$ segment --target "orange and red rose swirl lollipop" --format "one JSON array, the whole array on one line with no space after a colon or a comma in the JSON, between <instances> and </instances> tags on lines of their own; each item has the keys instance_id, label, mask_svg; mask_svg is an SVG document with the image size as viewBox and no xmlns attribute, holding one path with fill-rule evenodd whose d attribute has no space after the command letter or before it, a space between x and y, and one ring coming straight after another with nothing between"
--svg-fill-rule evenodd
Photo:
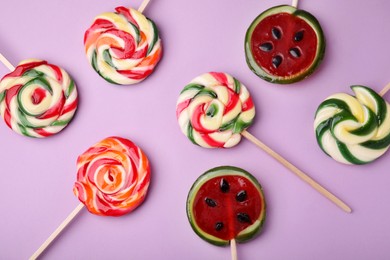
<instances>
[{"instance_id":1,"label":"orange and red rose swirl lollipop","mask_svg":"<svg viewBox=\"0 0 390 260\"><path fill-rule=\"evenodd\" d=\"M144 201L150 182L150 171L149 162L142 150L129 140L119 137L109 137L96 144L81 155L79 157L77 163L78 172L76 182L73 189L75 194L91 213L106 216L120 216L130 212L140 205Z\"/></svg>"}]
</instances>

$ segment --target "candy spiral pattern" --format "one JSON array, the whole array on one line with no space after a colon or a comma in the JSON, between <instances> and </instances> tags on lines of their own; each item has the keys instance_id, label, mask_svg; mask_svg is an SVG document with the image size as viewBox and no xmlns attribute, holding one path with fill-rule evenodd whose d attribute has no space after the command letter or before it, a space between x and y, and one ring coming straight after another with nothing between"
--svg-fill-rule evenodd
<instances>
[{"instance_id":1,"label":"candy spiral pattern","mask_svg":"<svg viewBox=\"0 0 390 260\"><path fill-rule=\"evenodd\" d=\"M120 216L132 211L143 202L147 193L150 181L150 171L149 162L142 150L129 140L119 137L109 137L96 144L78 157L77 164L78 171L77 178L73 189L74 193L90 212L97 215L108 216Z\"/></svg>"},{"instance_id":2,"label":"candy spiral pattern","mask_svg":"<svg viewBox=\"0 0 390 260\"><path fill-rule=\"evenodd\" d=\"M355 97L344 93L338 93L331 96L321 103L315 115L314 127L318 143L324 152L339 162L347 164L366 164L376 159L385 153L388 149L390 145L390 105L380 96L370 88L362 86L352 86Z\"/></svg>"},{"instance_id":3,"label":"candy spiral pattern","mask_svg":"<svg viewBox=\"0 0 390 260\"><path fill-rule=\"evenodd\" d=\"M44 60L24 60L16 67L14 71L4 76L0 83L0 113L5 122L11 129L20 134L25 136L41 138L50 136L59 132L66 127L73 117L77 108L78 100L78 96L75 83L63 69Z\"/></svg>"},{"instance_id":4,"label":"candy spiral pattern","mask_svg":"<svg viewBox=\"0 0 390 260\"><path fill-rule=\"evenodd\" d=\"M237 145L241 139L241 132L252 124L255 114L255 108L250 95L246 87L233 77L225 73L210 72L197 77L188 84L182 91L177 102L176 113L181 130L193 143L206 148L216 148L221 147L228 148Z\"/></svg>"},{"instance_id":5,"label":"candy spiral pattern","mask_svg":"<svg viewBox=\"0 0 390 260\"><path fill-rule=\"evenodd\" d=\"M161 42L158 31L155 23L136 10L123 7L117 7L115 13L111 12L104 13L96 17L92 25L85 33L84 40L86 55L92 66L98 74L110 83L125 85L134 84L143 80L151 74L161 57L162 53Z\"/></svg>"}]
</instances>

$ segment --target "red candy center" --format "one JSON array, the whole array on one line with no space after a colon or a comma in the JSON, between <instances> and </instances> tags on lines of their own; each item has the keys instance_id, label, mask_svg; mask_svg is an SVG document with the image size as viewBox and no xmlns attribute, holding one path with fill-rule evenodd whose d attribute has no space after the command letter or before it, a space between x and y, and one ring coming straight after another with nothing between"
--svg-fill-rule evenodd
<instances>
[{"instance_id":1,"label":"red candy center","mask_svg":"<svg viewBox=\"0 0 390 260\"><path fill-rule=\"evenodd\" d=\"M255 27L251 40L251 49L256 63L268 73L276 76L287 77L297 74L305 70L312 65L316 55L318 39L316 34L312 27L304 20L288 13L278 13L265 18Z\"/></svg>"},{"instance_id":2,"label":"red candy center","mask_svg":"<svg viewBox=\"0 0 390 260\"><path fill-rule=\"evenodd\" d=\"M44 89L40 88L36 88L33 93L31 97L31 100L34 105L37 105L41 103L42 101L46 96L46 91Z\"/></svg>"}]
</instances>

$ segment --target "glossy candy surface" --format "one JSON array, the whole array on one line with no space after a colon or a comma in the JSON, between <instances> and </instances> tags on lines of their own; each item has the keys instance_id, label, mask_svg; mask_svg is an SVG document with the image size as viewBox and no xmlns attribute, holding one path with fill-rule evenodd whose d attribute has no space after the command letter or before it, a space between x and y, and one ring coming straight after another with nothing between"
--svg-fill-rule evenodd
<instances>
[{"instance_id":1,"label":"glossy candy surface","mask_svg":"<svg viewBox=\"0 0 390 260\"><path fill-rule=\"evenodd\" d=\"M255 114L255 108L250 95L246 87L233 77L225 73L210 72L197 77L190 82L182 91L177 102L176 113L179 124L182 131L193 143L206 148L216 148L221 147L228 148L237 145L241 139L241 132L252 124Z\"/></svg>"},{"instance_id":2,"label":"glossy candy surface","mask_svg":"<svg viewBox=\"0 0 390 260\"><path fill-rule=\"evenodd\" d=\"M347 164L366 164L376 159L385 153L388 149L390 145L390 105L380 96L370 88L362 86L352 86L355 97L344 93L339 93L332 95L322 102L318 108L315 116L314 127L318 143L323 151L337 161Z\"/></svg>"},{"instance_id":3,"label":"glossy candy surface","mask_svg":"<svg viewBox=\"0 0 390 260\"><path fill-rule=\"evenodd\" d=\"M78 96L75 83L65 70L59 67L42 60L35 60L31 59L22 61L12 72L4 76L0 83L0 113L5 122L11 129L20 134L25 136L41 138L47 137L57 133L67 126L72 119L76 111L78 103Z\"/></svg>"},{"instance_id":4,"label":"glossy candy surface","mask_svg":"<svg viewBox=\"0 0 390 260\"><path fill-rule=\"evenodd\" d=\"M78 157L77 164L78 169L76 182L73 189L74 193L90 212L97 215L108 216L120 216L132 211L140 205L144 200L147 193L150 181L150 171L149 162L142 150L129 140L119 137L109 137L96 144Z\"/></svg>"},{"instance_id":5,"label":"glossy candy surface","mask_svg":"<svg viewBox=\"0 0 390 260\"><path fill-rule=\"evenodd\" d=\"M84 41L85 49L87 57L92 66L97 73L106 80L111 83L125 85L134 84L143 80L152 73L160 59L162 54L161 42L158 30L154 22L147 18L141 13L134 9L123 7L117 7L115 12L110 12L104 13L96 17L90 28L85 32Z\"/></svg>"},{"instance_id":6,"label":"glossy candy surface","mask_svg":"<svg viewBox=\"0 0 390 260\"><path fill-rule=\"evenodd\" d=\"M316 18L308 12L294 8L291 6L283 5L268 9L258 16L251 24L246 33L245 46L246 57L247 63L251 70L260 77L270 82L284 84L296 82L303 79L313 73L323 58L325 50L325 39L320 25Z\"/></svg>"},{"instance_id":7,"label":"glossy candy surface","mask_svg":"<svg viewBox=\"0 0 390 260\"><path fill-rule=\"evenodd\" d=\"M253 176L244 170L236 167L228 166L224 166L211 169L199 177L192 186L187 199L187 215L190 223L195 232L203 239L213 244L223 246L229 244L230 240L235 239L239 242L244 242L252 238L259 233L264 222L266 213L266 207L261 185L258 182Z\"/></svg>"}]
</instances>

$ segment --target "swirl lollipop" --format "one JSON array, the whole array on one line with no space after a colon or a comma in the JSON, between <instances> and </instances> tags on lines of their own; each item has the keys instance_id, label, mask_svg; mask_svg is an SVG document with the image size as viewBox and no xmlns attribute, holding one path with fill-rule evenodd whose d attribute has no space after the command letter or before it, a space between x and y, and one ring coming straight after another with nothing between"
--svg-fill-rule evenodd
<instances>
[{"instance_id":1,"label":"swirl lollipop","mask_svg":"<svg viewBox=\"0 0 390 260\"><path fill-rule=\"evenodd\" d=\"M89 212L102 216L120 216L129 213L139 206L145 199L148 189L150 181L150 171L149 162L142 150L129 140L119 137L109 137L101 141L90 148L77 158L77 178L73 189L74 193L81 202L76 208L52 234L33 255L30 259L36 259L50 244L81 210L85 206Z\"/></svg>"},{"instance_id":2,"label":"swirl lollipop","mask_svg":"<svg viewBox=\"0 0 390 260\"><path fill-rule=\"evenodd\" d=\"M42 60L23 60L15 69L1 54L1 59L12 72L4 76L0 82L0 113L7 126L19 134L30 137L44 138L56 134L66 127L73 117L77 109L78 99L77 89L75 84L66 71L59 67Z\"/></svg>"},{"instance_id":3,"label":"swirl lollipop","mask_svg":"<svg viewBox=\"0 0 390 260\"><path fill-rule=\"evenodd\" d=\"M343 202L311 178L252 135L246 129L252 124L255 113L255 108L251 97L246 87L233 77L225 73L210 72L197 77L190 82L181 92L177 102L176 111L177 118L182 132L195 144L207 148L228 148L237 145L243 136L262 149L319 192L347 212L351 212L351 209Z\"/></svg>"},{"instance_id":4,"label":"swirl lollipop","mask_svg":"<svg viewBox=\"0 0 390 260\"><path fill-rule=\"evenodd\" d=\"M380 96L370 88L362 86L352 86L355 97L344 93L339 93L332 95L320 104L315 115L314 127L318 143L323 151L332 158L339 162L347 164L365 164L374 161L385 153L390 148L390 105L381 97L386 91L382 91Z\"/></svg>"},{"instance_id":5,"label":"swirl lollipop","mask_svg":"<svg viewBox=\"0 0 390 260\"><path fill-rule=\"evenodd\" d=\"M110 12L104 13L96 17L92 25L86 32L84 38L85 49L87 57L93 68L98 74L110 83L125 85L135 84L143 80L152 73L155 67L159 61L162 53L161 42L157 27L153 21L145 17L142 13L149 0L145 0L138 11L134 9L122 7L117 7L114 13Z\"/></svg>"}]
</instances>

